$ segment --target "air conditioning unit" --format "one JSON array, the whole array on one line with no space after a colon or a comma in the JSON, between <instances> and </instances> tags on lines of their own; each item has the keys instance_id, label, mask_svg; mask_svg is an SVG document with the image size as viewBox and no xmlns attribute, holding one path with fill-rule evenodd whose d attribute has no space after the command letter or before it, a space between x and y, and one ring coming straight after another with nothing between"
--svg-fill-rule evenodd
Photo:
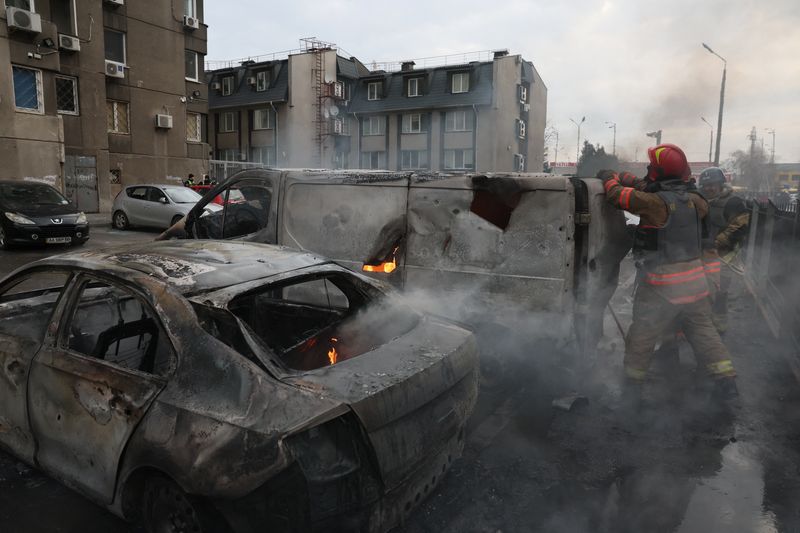
<instances>
[{"instance_id":1,"label":"air conditioning unit","mask_svg":"<svg viewBox=\"0 0 800 533\"><path fill-rule=\"evenodd\" d=\"M123 63L115 62L116 61L105 60L105 73L107 77L120 78L125 78L125 71L124 73L125 66Z\"/></svg>"},{"instance_id":2,"label":"air conditioning unit","mask_svg":"<svg viewBox=\"0 0 800 533\"><path fill-rule=\"evenodd\" d=\"M221 90L221 83L219 82L212 82L211 86L212 90L219 91Z\"/></svg>"},{"instance_id":3,"label":"air conditioning unit","mask_svg":"<svg viewBox=\"0 0 800 533\"><path fill-rule=\"evenodd\" d=\"M10 30L18 30L35 33L40 33L42 29L40 15L29 11L9 6L6 10L7 25Z\"/></svg>"},{"instance_id":4,"label":"air conditioning unit","mask_svg":"<svg viewBox=\"0 0 800 533\"><path fill-rule=\"evenodd\" d=\"M161 114L156 114L156 127L164 129L171 129L173 126L173 118L171 115Z\"/></svg>"},{"instance_id":5,"label":"air conditioning unit","mask_svg":"<svg viewBox=\"0 0 800 533\"><path fill-rule=\"evenodd\" d=\"M342 82L335 82L333 85L333 94L335 98L338 98L343 99L345 95L345 90L344 83Z\"/></svg>"},{"instance_id":6,"label":"air conditioning unit","mask_svg":"<svg viewBox=\"0 0 800 533\"><path fill-rule=\"evenodd\" d=\"M199 27L199 20L196 18L188 16L184 16L183 21L184 27L190 29L198 29Z\"/></svg>"},{"instance_id":7,"label":"air conditioning unit","mask_svg":"<svg viewBox=\"0 0 800 533\"><path fill-rule=\"evenodd\" d=\"M335 119L333 122L333 129L335 134L343 134L344 130L344 124L342 120L340 119Z\"/></svg>"},{"instance_id":8,"label":"air conditioning unit","mask_svg":"<svg viewBox=\"0 0 800 533\"><path fill-rule=\"evenodd\" d=\"M103 1L107 4L110 4L114 6L119 6L124 5L124 0L105 0Z\"/></svg>"},{"instance_id":9,"label":"air conditioning unit","mask_svg":"<svg viewBox=\"0 0 800 533\"><path fill-rule=\"evenodd\" d=\"M69 51L73 51L75 52L80 51L80 42L78 38L71 36L62 34L58 34L58 41L59 49Z\"/></svg>"},{"instance_id":10,"label":"air conditioning unit","mask_svg":"<svg viewBox=\"0 0 800 533\"><path fill-rule=\"evenodd\" d=\"M530 112L530 104L526 104L528 103L522 105L522 107L524 112Z\"/></svg>"}]
</instances>

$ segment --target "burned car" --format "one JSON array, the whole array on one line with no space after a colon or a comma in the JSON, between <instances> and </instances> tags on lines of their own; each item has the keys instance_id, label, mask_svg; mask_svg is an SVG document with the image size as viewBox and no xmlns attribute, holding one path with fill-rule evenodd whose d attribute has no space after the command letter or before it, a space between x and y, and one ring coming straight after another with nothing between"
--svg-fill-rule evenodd
<instances>
[{"instance_id":1,"label":"burned car","mask_svg":"<svg viewBox=\"0 0 800 533\"><path fill-rule=\"evenodd\" d=\"M316 256L275 246L240 242L184 241L61 255L39 261L13 273L0 283L0 443L22 461L35 465L123 518L144 523L149 531L383 531L401 522L418 502L433 490L463 447L465 425L477 396L477 354L472 334L452 323L414 311L378 282Z\"/></svg>"}]
</instances>

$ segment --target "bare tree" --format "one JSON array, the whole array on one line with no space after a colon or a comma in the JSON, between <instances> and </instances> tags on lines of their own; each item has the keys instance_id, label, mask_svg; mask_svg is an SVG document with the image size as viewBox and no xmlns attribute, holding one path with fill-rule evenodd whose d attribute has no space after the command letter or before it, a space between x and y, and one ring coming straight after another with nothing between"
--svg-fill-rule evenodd
<instances>
[{"instance_id":1,"label":"bare tree","mask_svg":"<svg viewBox=\"0 0 800 533\"><path fill-rule=\"evenodd\" d=\"M735 175L736 184L746 187L751 190L758 191L770 192L771 188L771 184L769 180L769 159L762 148L758 146L753 146L750 151L738 150L733 152L723 166Z\"/></svg>"}]
</instances>

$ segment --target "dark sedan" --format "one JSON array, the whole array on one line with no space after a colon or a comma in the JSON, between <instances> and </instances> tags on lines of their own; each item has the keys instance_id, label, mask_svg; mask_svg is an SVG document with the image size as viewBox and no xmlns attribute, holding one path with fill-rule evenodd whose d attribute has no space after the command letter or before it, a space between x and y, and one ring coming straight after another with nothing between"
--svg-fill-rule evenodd
<instances>
[{"instance_id":1,"label":"dark sedan","mask_svg":"<svg viewBox=\"0 0 800 533\"><path fill-rule=\"evenodd\" d=\"M59 255L31 264L0 283L0 445L124 518L143 521L149 532L382 532L400 523L423 498L432 492L463 448L465 425L477 396L477 352L472 334L450 323L412 310L381 284L321 258L280 247L238 242L183 241Z\"/></svg>"},{"instance_id":2,"label":"dark sedan","mask_svg":"<svg viewBox=\"0 0 800 533\"><path fill-rule=\"evenodd\" d=\"M83 244L89 239L89 225L86 215L80 211L52 186L36 182L14 181L0 181L0 249L7 249L14 244Z\"/></svg>"}]
</instances>

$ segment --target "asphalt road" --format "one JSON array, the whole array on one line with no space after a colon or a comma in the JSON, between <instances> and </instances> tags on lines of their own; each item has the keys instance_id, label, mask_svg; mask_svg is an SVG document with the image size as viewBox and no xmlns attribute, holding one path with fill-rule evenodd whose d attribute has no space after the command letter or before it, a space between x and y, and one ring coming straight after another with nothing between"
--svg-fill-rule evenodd
<instances>
[{"instance_id":1,"label":"asphalt road","mask_svg":"<svg viewBox=\"0 0 800 533\"><path fill-rule=\"evenodd\" d=\"M729 415L709 411L703 382L695 380L690 347L682 345L680 369L656 368L655 378L647 393L647 408L639 418L623 417L617 411L623 342L613 322L608 317L602 351L592 358L575 359L537 345L512 360L512 375L503 391L483 395L469 429L464 458L457 462L435 492L419 506L402 529L402 533L519 532L760 532L800 532L800 389L784 361L789 349L772 340L741 283L733 283L731 329L725 339L740 375L741 408ZM0 532L94 533L139 531L7 454L0 453ZM125 242L145 242L156 235L148 232L116 232L95 223L88 250ZM64 251L56 248L0 252L0 274L50 253ZM551 408L553 397L572 391L587 397L586 403L569 412ZM629 290L622 287L613 302L624 324L630 313Z\"/></svg>"}]
</instances>

